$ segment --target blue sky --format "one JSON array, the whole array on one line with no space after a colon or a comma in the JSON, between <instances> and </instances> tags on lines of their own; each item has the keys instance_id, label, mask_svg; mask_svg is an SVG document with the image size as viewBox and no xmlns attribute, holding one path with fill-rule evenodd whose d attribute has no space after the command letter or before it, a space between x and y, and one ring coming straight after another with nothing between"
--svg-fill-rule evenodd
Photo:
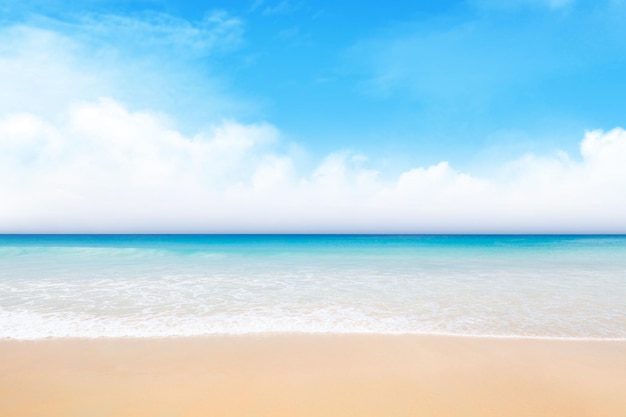
<instances>
[{"instance_id":1,"label":"blue sky","mask_svg":"<svg viewBox=\"0 0 626 417\"><path fill-rule=\"evenodd\" d=\"M310 183L329 160L343 160L336 169L351 178L346 187L365 198L351 208L369 214L350 230L360 230L370 217L383 214L363 208L387 187L379 184L358 192L360 174L395 188L403 174L445 163L454 173L489 183L528 161L555 161L570 173L572 164L586 164L580 146L588 131L608 132L624 125L623 98L626 92L626 2L618 0L486 0L397 2L261 1L118 1L90 0L74 4L62 1L0 1L0 86L6 92L0 106L7 132L15 132L16 115L29 115L34 136L67 140L66 153L53 154L56 162L87 158L84 145L69 119L82 112L76 106L94 107L136 120L151 116L160 127L190 140L228 126L269 131L259 148L231 165L229 183L220 188L208 179L202 190L219 188L221 200L262 170L258 162L278 157L298 185L284 193L286 206L303 187L299 182ZM17 202L13 214L43 198L43 178L52 176L36 139L11 146L6 165L25 174L5 187L5 194ZM484 228L488 230L541 230L555 214L537 207L532 221L521 215ZM55 215L38 215L39 223L30 217L5 214L3 226L20 219L20 224L68 224ZM94 197L62 181L56 187L79 201L94 201ZM342 221L340 217L320 215L317 223L330 230ZM120 218L132 219L111 209L98 214L116 224L126 224ZM495 194L509 192L508 205L517 198L511 182ZM408 231L420 231L424 224L407 218ZM259 220L246 227L272 230L272 224ZM126 147L121 151L132 165L134 155L144 154ZM197 221L206 230L215 230L209 217ZM608 202L610 211L620 212L622 202ZM309 217L304 214L289 226L296 229ZM402 230L402 224L381 226L380 230ZM412 206L404 200L397 205L410 214ZM121 196L100 197L112 204ZM40 162L25 164L26 154ZM33 188L26 198L26 177ZM596 229L618 230L609 223ZM167 160L154 160L155 165L168 166ZM93 191L95 178L83 185ZM318 198L311 192L298 199ZM590 211L580 217L592 222ZM623 183L604 186L614 190ZM331 211L335 203L319 211ZM76 202L78 211L87 209Z\"/></svg>"}]
</instances>

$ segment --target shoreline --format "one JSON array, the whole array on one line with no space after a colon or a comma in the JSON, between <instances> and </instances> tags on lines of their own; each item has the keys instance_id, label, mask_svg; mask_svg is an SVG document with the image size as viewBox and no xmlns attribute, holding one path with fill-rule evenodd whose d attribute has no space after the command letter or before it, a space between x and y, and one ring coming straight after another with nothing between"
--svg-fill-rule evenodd
<instances>
[{"instance_id":1,"label":"shoreline","mask_svg":"<svg viewBox=\"0 0 626 417\"><path fill-rule=\"evenodd\" d=\"M412 416L417 415L534 417L539 416L618 416L626 410L626 341L561 340L412 335L256 334L189 337L9 340L0 340L0 415L15 417L47 415L150 416L334 416Z\"/></svg>"},{"instance_id":2,"label":"shoreline","mask_svg":"<svg viewBox=\"0 0 626 417\"><path fill-rule=\"evenodd\" d=\"M247 337L253 338L260 337L285 337L296 336L310 337L391 337L450 338L496 340L524 340L578 342L626 342L626 337L598 337L552 336L506 335L457 334L453 333L416 333L352 332L311 332L279 331L275 332L261 331L259 332L224 333L211 333L186 335L124 336L49 336L34 338L22 338L0 337L0 343L7 342L26 342L68 340L152 340L171 339L175 340L184 339L225 338L234 337L232 338Z\"/></svg>"}]
</instances>

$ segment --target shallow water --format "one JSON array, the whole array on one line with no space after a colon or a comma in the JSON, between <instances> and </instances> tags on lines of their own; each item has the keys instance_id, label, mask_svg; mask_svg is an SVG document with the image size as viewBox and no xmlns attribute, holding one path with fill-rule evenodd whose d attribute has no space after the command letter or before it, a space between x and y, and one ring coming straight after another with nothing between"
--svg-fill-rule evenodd
<instances>
[{"instance_id":1,"label":"shallow water","mask_svg":"<svg viewBox=\"0 0 626 417\"><path fill-rule=\"evenodd\" d=\"M218 236L166 235L8 236L0 236L0 338L31 339L54 337L178 336L264 332L403 333L535 337L593 338L626 338L626 236L420 236L236 235Z\"/></svg>"}]
</instances>

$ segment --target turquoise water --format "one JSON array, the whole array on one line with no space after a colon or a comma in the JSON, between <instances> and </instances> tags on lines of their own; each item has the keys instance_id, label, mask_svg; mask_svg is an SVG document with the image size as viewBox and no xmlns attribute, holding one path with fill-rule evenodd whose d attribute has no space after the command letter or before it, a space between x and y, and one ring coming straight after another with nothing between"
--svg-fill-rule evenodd
<instances>
[{"instance_id":1,"label":"turquoise water","mask_svg":"<svg viewBox=\"0 0 626 417\"><path fill-rule=\"evenodd\" d=\"M33 339L52 337L138 337L279 332L421 334L447 334L489 336L626 339L626 236L556 236L252 235L0 235L0 338Z\"/></svg>"}]
</instances>

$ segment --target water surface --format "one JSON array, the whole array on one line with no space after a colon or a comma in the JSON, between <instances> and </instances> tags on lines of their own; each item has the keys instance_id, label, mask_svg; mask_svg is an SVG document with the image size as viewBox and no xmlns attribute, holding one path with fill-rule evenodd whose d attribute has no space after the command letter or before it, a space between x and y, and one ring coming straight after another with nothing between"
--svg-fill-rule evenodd
<instances>
[{"instance_id":1,"label":"water surface","mask_svg":"<svg viewBox=\"0 0 626 417\"><path fill-rule=\"evenodd\" d=\"M0 235L0 338L31 339L50 337L119 337L179 336L268 332L430 334L537 337L594 338L626 338L626 236L507 236L319 235Z\"/></svg>"}]
</instances>

